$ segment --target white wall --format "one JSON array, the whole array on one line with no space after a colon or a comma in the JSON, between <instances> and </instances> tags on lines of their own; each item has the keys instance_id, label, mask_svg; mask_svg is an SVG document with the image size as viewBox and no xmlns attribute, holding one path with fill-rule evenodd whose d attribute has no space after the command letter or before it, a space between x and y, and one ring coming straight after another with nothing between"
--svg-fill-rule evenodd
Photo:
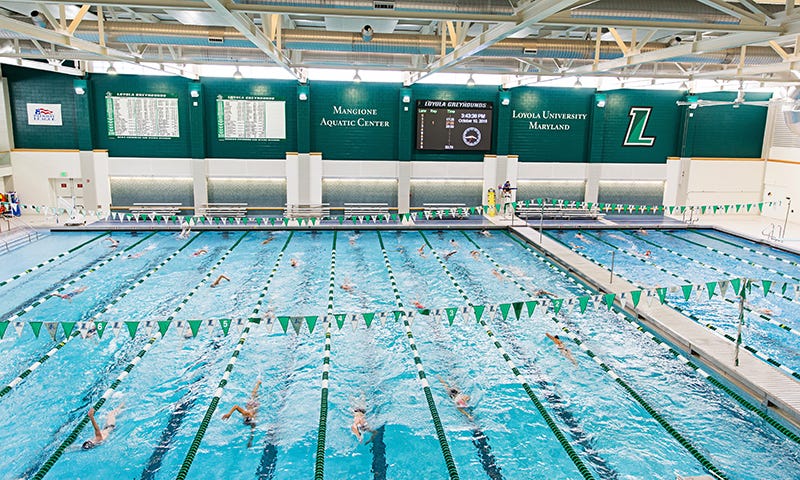
<instances>
[{"instance_id":1,"label":"white wall","mask_svg":"<svg viewBox=\"0 0 800 480\"><path fill-rule=\"evenodd\" d=\"M14 187L20 195L22 202L26 204L48 205L55 206L55 199L49 183L49 178L72 178L79 179L83 178L80 166L79 151L38 151L12 150L11 155L11 161L14 178Z\"/></svg>"},{"instance_id":2,"label":"white wall","mask_svg":"<svg viewBox=\"0 0 800 480\"><path fill-rule=\"evenodd\" d=\"M728 160L714 159L700 159L694 158L690 161L688 178L686 188L686 205L711 205L741 203L753 203L761 201L762 189L762 183L764 176L765 162L761 159L732 159Z\"/></svg>"}]
</instances>

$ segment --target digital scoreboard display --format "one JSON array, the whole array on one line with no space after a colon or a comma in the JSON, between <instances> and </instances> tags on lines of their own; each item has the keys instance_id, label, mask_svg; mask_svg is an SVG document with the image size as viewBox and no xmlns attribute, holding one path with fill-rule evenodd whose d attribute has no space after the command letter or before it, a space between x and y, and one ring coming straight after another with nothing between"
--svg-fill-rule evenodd
<instances>
[{"instance_id":1,"label":"digital scoreboard display","mask_svg":"<svg viewBox=\"0 0 800 480\"><path fill-rule=\"evenodd\" d=\"M453 151L489 151L491 147L492 120L493 106L492 102L432 100L417 100L417 125L416 150Z\"/></svg>"}]
</instances>

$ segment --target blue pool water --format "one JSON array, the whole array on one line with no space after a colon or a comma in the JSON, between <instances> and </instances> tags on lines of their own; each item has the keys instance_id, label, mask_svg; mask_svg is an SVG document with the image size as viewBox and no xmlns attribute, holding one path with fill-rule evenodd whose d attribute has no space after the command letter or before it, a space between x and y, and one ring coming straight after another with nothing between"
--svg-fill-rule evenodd
<instances>
[{"instance_id":1,"label":"blue pool water","mask_svg":"<svg viewBox=\"0 0 800 480\"><path fill-rule=\"evenodd\" d=\"M410 328L421 364L415 364L412 342L394 316L376 317L368 330L362 314L412 308L415 302L431 309L525 301L541 288L563 298L588 292L509 234L495 232L490 239L471 231L253 232L201 232L184 241L168 233L114 234L118 248L99 238L0 289L6 299L3 321L63 285L86 288L69 299L50 297L19 316L21 334L11 325L0 343L0 380L6 385L64 337L61 330L52 338L47 323L110 321L104 336L75 337L0 397L7 414L0 418L0 478L111 478L172 479L188 466L188 479L310 479L323 462L325 478L446 479L455 470L462 479L580 479L579 463L593 479L659 478L703 474L707 470L624 389L574 343L568 343L575 365L544 336L566 326L720 471L732 479L796 478L800 467L800 447L655 344L632 324L603 308L580 314L535 311L532 318L488 312L483 317L494 338L472 317L457 314L452 327L446 318L415 313ZM325 326L320 317L310 334L304 317L347 313L342 330L332 323L324 460L318 461ZM125 404L108 439L93 450L82 450L79 445L92 435L90 426L82 428L66 448L60 448L104 393L109 397L96 416L101 425L108 411ZM94 237L53 233L46 241L61 241L59 248L25 247L6 269L7 278ZM221 417L236 404L243 406L260 379L257 424L251 430L237 413L226 422ZM350 431L354 408L364 408L371 432L360 443ZM439 379L469 395L470 419L457 410ZM531 389L532 400L496 347L500 344ZM226 336L219 320L258 317L261 323L232 324ZM154 344L125 375L124 371L153 336ZM125 321L141 321L136 337L131 340ZM430 386L431 406L417 371L422 368ZM203 320L196 338L192 338L189 321ZM286 335L276 318L292 317ZM432 407L441 421L441 439L434 427ZM157 321L172 320L162 339ZM36 338L29 322L45 324ZM680 275L706 274L700 270L680 269ZM221 273L231 279L208 287ZM451 470L444 461L444 449L453 457ZM561 433L567 445L560 443L553 429ZM540 401L547 419L535 406Z\"/></svg>"},{"instance_id":2,"label":"blue pool water","mask_svg":"<svg viewBox=\"0 0 800 480\"><path fill-rule=\"evenodd\" d=\"M800 282L800 256L777 250L713 230L649 231L645 234L632 231L552 231L550 235L605 266L611 266L611 252L615 251L615 272L639 285L651 287L656 285L669 286L691 283L695 284L734 278L766 279L775 282L787 282L791 284L783 295L777 287L765 298L761 290L753 288L747 300L747 310L743 331L743 343L757 350L762 358L770 358L796 372L800 371L800 313L795 298L794 285ZM731 288L724 301L718 295L710 300L705 292L686 301L681 290L668 295L668 302L703 325L711 324L720 332L735 338L738 325L738 303ZM794 331L788 331L776 324L784 324ZM773 322L766 321L762 315L772 318ZM652 252L648 258L643 255L648 251Z\"/></svg>"}]
</instances>

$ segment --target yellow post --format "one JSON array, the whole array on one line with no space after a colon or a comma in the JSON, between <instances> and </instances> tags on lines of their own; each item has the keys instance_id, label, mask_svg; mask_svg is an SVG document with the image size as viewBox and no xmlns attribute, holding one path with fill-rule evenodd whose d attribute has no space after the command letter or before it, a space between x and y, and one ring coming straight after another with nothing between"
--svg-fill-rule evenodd
<instances>
[{"instance_id":1,"label":"yellow post","mask_svg":"<svg viewBox=\"0 0 800 480\"><path fill-rule=\"evenodd\" d=\"M489 208L488 211L489 216L495 216L496 212L495 204L496 205L495 189L491 187L488 191L487 200Z\"/></svg>"}]
</instances>

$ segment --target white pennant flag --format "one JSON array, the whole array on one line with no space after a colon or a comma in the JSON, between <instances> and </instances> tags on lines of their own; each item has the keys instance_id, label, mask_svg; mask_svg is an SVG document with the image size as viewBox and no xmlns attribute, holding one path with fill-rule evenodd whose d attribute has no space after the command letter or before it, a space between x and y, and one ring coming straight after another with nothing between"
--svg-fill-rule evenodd
<instances>
[{"instance_id":1,"label":"white pennant flag","mask_svg":"<svg viewBox=\"0 0 800 480\"><path fill-rule=\"evenodd\" d=\"M17 333L18 337L21 337L23 331L24 323L19 321L14 323L14 327Z\"/></svg>"},{"instance_id":2,"label":"white pennant flag","mask_svg":"<svg viewBox=\"0 0 800 480\"><path fill-rule=\"evenodd\" d=\"M729 281L726 280L724 281L717 282L720 290L720 294L722 298L725 298L727 290L729 285Z\"/></svg>"}]
</instances>

